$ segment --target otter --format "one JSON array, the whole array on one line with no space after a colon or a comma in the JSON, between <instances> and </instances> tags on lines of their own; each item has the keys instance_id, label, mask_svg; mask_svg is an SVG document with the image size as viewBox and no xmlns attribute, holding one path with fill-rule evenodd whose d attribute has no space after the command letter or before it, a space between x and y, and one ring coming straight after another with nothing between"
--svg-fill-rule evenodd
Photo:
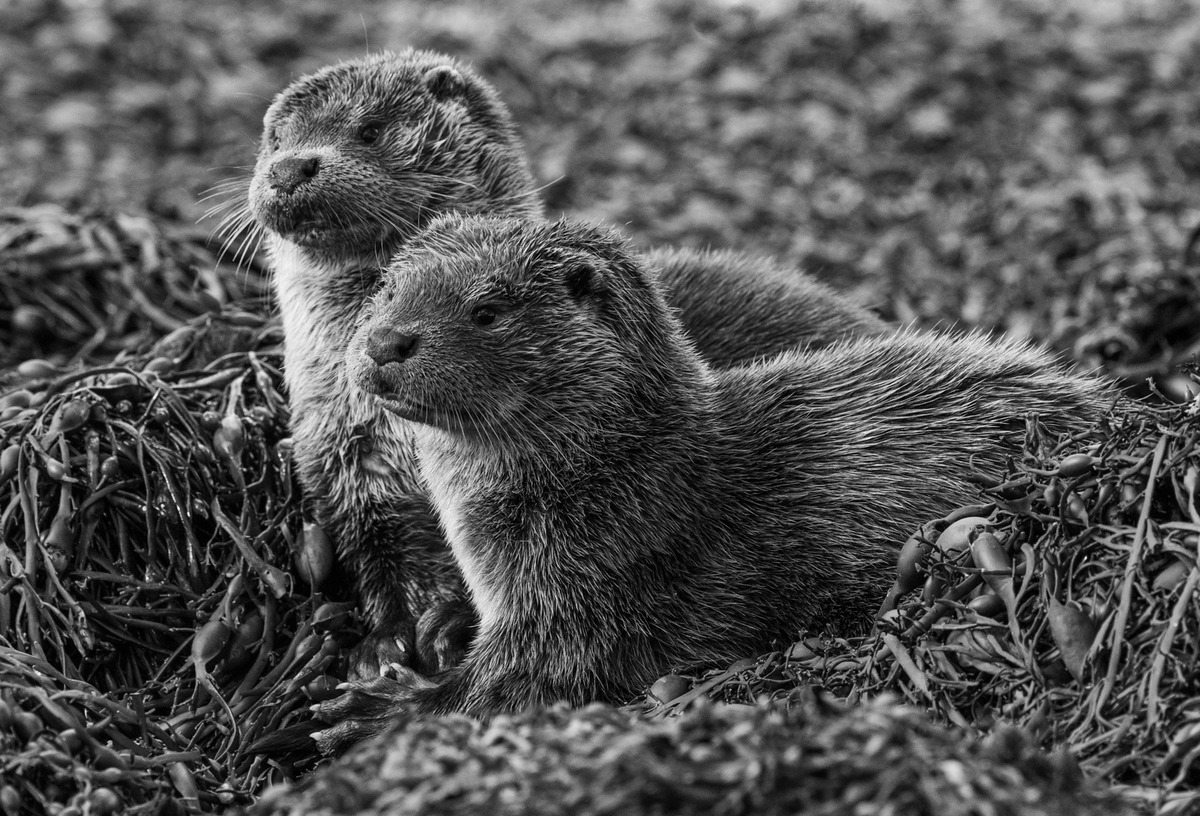
<instances>
[{"instance_id":1,"label":"otter","mask_svg":"<svg viewBox=\"0 0 1200 816\"><path fill-rule=\"evenodd\" d=\"M328 67L294 81L269 105L246 209L230 217L231 224L249 229L251 246L265 235L285 334L285 376L290 398L297 470L315 518L335 539L342 563L355 575L362 606L372 632L352 656L352 676L376 674L381 662L415 663L430 672L444 667L459 657L472 626L459 575L418 481L407 423L384 411L349 386L344 350L377 283L379 269L436 215L451 212L539 219L541 206L511 116L493 87L458 60L431 51L375 54ZM696 344L711 363L727 366L796 345L828 343L845 334L880 334L886 327L877 317L807 276L747 255L669 250L652 255Z\"/></svg>"},{"instance_id":2,"label":"otter","mask_svg":"<svg viewBox=\"0 0 1200 816\"><path fill-rule=\"evenodd\" d=\"M1032 413L1054 434L1099 417L1113 398L1103 381L1063 369L1048 352L1016 340L897 331L891 336L843 341L821 350L790 351L742 368L716 369L705 362L671 310L655 272L615 232L569 221L553 223L457 216L439 219L395 257L351 344L348 364L355 382L398 418L413 423L421 474L478 612L479 631L464 660L433 682L402 670L319 705L318 716L333 725L315 736L326 751L379 730L392 715L488 714L555 702L621 701L673 667L722 665L793 641L802 630L850 635L863 632L892 578L899 544L921 521L968 503L977 495L970 465L1002 475Z\"/></svg>"}]
</instances>

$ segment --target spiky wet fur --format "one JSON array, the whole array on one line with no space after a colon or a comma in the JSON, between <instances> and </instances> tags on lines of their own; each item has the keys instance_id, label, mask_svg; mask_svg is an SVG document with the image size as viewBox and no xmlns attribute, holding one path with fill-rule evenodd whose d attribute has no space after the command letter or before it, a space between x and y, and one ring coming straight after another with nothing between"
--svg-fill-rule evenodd
<instances>
[{"instance_id":1,"label":"spiky wet fur","mask_svg":"<svg viewBox=\"0 0 1200 816\"><path fill-rule=\"evenodd\" d=\"M362 600L375 633L358 653L401 659L393 638L433 603L461 597L461 582L417 480L407 425L358 395L346 380L344 349L377 282L377 270L433 217L443 212L489 213L537 219L540 206L510 114L492 87L460 62L442 54L411 50L396 54L383 53L334 65L298 80L275 99L266 115L257 166L243 206L222 221L241 254L267 239L286 336L286 368L299 473L316 517L337 542L342 560L355 573ZM693 321L688 326L702 351L720 365L751 359L793 344L824 343L845 333L879 333L884 325L870 313L797 272L780 271L767 262L739 255L665 250L653 256ZM288 194L272 188L269 172L278 160L311 154L321 161L319 175ZM380 139L368 145L357 137L363 123L380 123ZM453 657L452 647L433 654L424 649L427 668Z\"/></svg>"},{"instance_id":2,"label":"spiky wet fur","mask_svg":"<svg viewBox=\"0 0 1200 816\"><path fill-rule=\"evenodd\" d=\"M792 641L800 630L861 631L891 580L899 543L922 522L973 500L978 490L966 480L972 466L1002 475L1005 456L1018 449L1026 414L1037 414L1052 434L1098 417L1113 400L1102 381L1065 370L1047 352L1019 341L910 332L848 341L817 351L792 351L748 367L717 371L704 362L672 314L654 274L615 234L576 223L532 224L512 220L444 218L398 255L350 348L353 378L399 415L414 422L422 473L481 617L480 631L464 662L437 682L390 688L391 711L484 713L555 701L619 700L675 665L724 663ZM363 352L371 331L382 326L420 338L411 358L379 366ZM369 704L369 694L325 704L326 717ZM475 326L472 315L481 304L496 312L494 324ZM374 700L386 712L386 694Z\"/></svg>"},{"instance_id":3,"label":"spiky wet fur","mask_svg":"<svg viewBox=\"0 0 1200 816\"><path fill-rule=\"evenodd\" d=\"M664 295L706 363L718 368L742 365L798 347L821 348L848 337L882 336L893 329L871 312L839 294L816 279L762 257L726 250L699 253L693 250L659 248L646 253L646 264L656 270Z\"/></svg>"}]
</instances>

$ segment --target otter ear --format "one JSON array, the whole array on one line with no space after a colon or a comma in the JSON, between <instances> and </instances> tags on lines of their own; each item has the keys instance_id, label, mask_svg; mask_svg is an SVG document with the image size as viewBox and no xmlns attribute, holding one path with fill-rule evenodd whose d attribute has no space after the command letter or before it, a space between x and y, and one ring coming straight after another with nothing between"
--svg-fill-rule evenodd
<instances>
[{"instance_id":1,"label":"otter ear","mask_svg":"<svg viewBox=\"0 0 1200 816\"><path fill-rule=\"evenodd\" d=\"M466 89L466 82L460 73L451 66L443 65L428 70L424 75L422 80L426 89L436 100L443 101L452 97L461 96Z\"/></svg>"},{"instance_id":2,"label":"otter ear","mask_svg":"<svg viewBox=\"0 0 1200 816\"><path fill-rule=\"evenodd\" d=\"M567 288L572 297L579 299L587 297L601 297L607 294L610 290L605 270L583 260L579 260L567 268L564 281Z\"/></svg>"},{"instance_id":3,"label":"otter ear","mask_svg":"<svg viewBox=\"0 0 1200 816\"><path fill-rule=\"evenodd\" d=\"M627 279L642 287L647 286L645 268L626 240L614 230L595 227L588 227L574 237L575 246L580 250L597 258L605 276L615 276Z\"/></svg>"}]
</instances>

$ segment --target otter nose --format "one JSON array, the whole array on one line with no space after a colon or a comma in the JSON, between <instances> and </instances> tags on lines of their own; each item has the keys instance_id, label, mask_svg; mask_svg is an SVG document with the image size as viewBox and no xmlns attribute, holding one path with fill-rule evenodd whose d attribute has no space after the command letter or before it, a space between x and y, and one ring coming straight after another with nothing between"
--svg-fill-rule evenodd
<instances>
[{"instance_id":1,"label":"otter nose","mask_svg":"<svg viewBox=\"0 0 1200 816\"><path fill-rule=\"evenodd\" d=\"M377 365L382 366L392 362L402 362L414 354L419 344L419 336L414 334L407 334L388 327L377 327L369 332L367 340L366 353Z\"/></svg>"},{"instance_id":2,"label":"otter nose","mask_svg":"<svg viewBox=\"0 0 1200 816\"><path fill-rule=\"evenodd\" d=\"M273 164L270 171L269 178L272 187L283 192L289 193L316 176L319 170L319 159L315 156L291 156L280 159Z\"/></svg>"}]
</instances>

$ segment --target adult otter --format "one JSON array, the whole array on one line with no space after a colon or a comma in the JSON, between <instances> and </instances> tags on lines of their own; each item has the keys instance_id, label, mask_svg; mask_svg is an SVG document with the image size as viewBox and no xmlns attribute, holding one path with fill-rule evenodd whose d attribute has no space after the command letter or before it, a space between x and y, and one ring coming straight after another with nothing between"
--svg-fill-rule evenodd
<instances>
[{"instance_id":1,"label":"adult otter","mask_svg":"<svg viewBox=\"0 0 1200 816\"><path fill-rule=\"evenodd\" d=\"M893 576L898 543L919 523L976 497L969 462L1000 475L1030 412L1056 434L1100 415L1112 396L1100 380L1067 372L1046 352L1017 341L901 332L805 352L793 351L742 369L717 370L705 364L672 314L653 272L613 233L578 224L452 217L439 220L396 257L350 348L353 378L400 418L414 423L420 469L480 616L480 630L464 661L433 684L404 672L320 705L320 718L334 724L316 738L327 749L379 729L389 714L485 713L556 701L620 700L675 665L719 665L793 640L802 629L852 633L863 630Z\"/></svg>"},{"instance_id":2,"label":"adult otter","mask_svg":"<svg viewBox=\"0 0 1200 816\"><path fill-rule=\"evenodd\" d=\"M454 661L469 620L462 618L461 582L417 480L406 423L382 411L348 384L344 363L345 347L377 282L377 270L433 217L445 212L486 213L537 218L540 206L511 117L492 87L457 60L426 51L379 54L335 65L298 80L277 97L268 110L244 223L266 232L286 337L286 368L298 471L317 518L337 542L343 563L355 573L363 605L375 632L357 649L356 673L373 674L380 660L407 662L411 657L413 615L435 608L422 627L422 666L430 670ZM798 344L827 343L846 333L869 334L885 330L879 319L807 277L746 256L678 251L654 255L700 351L717 365L746 360Z\"/></svg>"}]
</instances>

